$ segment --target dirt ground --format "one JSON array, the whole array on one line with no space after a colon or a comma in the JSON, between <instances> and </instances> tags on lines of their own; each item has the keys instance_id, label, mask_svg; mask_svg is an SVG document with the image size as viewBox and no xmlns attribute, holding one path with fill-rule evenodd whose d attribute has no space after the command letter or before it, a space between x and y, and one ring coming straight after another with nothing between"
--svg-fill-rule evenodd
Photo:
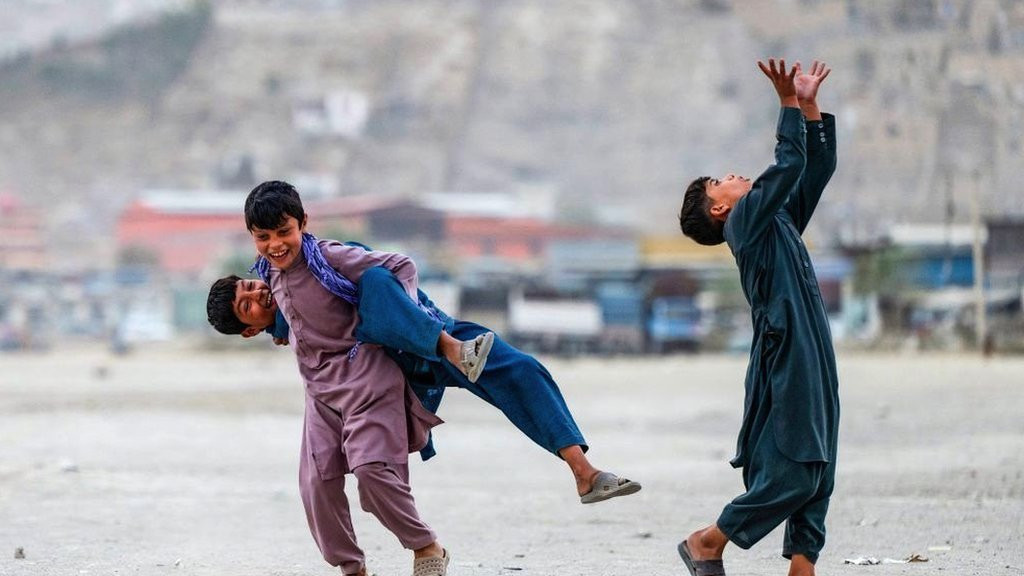
<instances>
[{"instance_id":1,"label":"dirt ground","mask_svg":"<svg viewBox=\"0 0 1024 576\"><path fill-rule=\"evenodd\" d=\"M152 348L116 358L103 349L80 348L40 355L3 355L0 364L0 575L164 574L298 576L336 573L321 558L307 530L296 484L302 390L290 351L255 345L248 351L208 351L197 348ZM567 467L520 435L500 414L462 390L449 391L440 413L448 422L435 431L439 456L426 464L412 456L413 489L423 514L453 555L452 575L685 575L674 546L683 535L715 519L723 504L742 491L740 473L728 467L741 414L745 356L674 356L666 358L549 360L590 446L593 463L643 482L639 495L590 506L579 505ZM862 355L839 353L843 411L838 481L830 512L828 544L819 563L819 574L867 575L1024 575L1024 358L982 359L974 356ZM356 509L356 524L372 570L381 576L411 573L410 555L368 515ZM778 530L748 552L730 546L725 557L730 575L785 574L788 565L779 555L782 534ZM843 564L848 557L905 559L916 553L928 562L863 566Z\"/></svg>"}]
</instances>

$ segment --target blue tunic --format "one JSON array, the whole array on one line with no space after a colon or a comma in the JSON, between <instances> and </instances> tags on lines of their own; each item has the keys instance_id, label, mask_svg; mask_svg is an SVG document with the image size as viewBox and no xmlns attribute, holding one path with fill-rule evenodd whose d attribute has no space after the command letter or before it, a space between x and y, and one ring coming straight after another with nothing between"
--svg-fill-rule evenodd
<instances>
[{"instance_id":1,"label":"blue tunic","mask_svg":"<svg viewBox=\"0 0 1024 576\"><path fill-rule=\"evenodd\" d=\"M745 409L733 467L743 467L748 461L753 446L769 424L773 434L781 454L797 462L828 462L835 458L839 418L838 376L828 321L811 261L801 237L836 166L835 131L834 116L824 114L821 121L812 121L809 135L799 108L782 108L777 125L776 162L757 178L748 194L738 201L729 215L724 228L724 236L736 260L744 293L751 307L754 337L745 386Z\"/></svg>"}]
</instances>

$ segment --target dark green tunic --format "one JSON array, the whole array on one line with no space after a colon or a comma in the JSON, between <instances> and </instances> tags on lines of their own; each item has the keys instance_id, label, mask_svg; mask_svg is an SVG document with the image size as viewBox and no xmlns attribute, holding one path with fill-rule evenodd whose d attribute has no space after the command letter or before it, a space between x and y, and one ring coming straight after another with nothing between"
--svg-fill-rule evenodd
<instances>
[{"instance_id":1,"label":"dark green tunic","mask_svg":"<svg viewBox=\"0 0 1024 576\"><path fill-rule=\"evenodd\" d=\"M723 232L738 265L743 290L752 310L754 337L746 380L745 410L733 467L742 467L748 462L751 449L766 426L771 425L778 449L784 456L798 462L829 462L835 458L839 417L838 377L828 321L811 261L801 236L836 165L834 116L824 114L821 121L809 121L809 133L799 108L782 108L778 121L775 163L756 179L749 193L737 202L727 219Z\"/></svg>"}]
</instances>

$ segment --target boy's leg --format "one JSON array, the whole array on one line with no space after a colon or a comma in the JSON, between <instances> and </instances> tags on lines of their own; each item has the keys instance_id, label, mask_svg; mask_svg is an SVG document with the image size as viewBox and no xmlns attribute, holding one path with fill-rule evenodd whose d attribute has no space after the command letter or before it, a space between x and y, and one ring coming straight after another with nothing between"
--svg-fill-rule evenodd
<instances>
[{"instance_id":1,"label":"boy's leg","mask_svg":"<svg viewBox=\"0 0 1024 576\"><path fill-rule=\"evenodd\" d=\"M366 269L359 283L359 304L360 322L355 335L362 341L375 343L418 356L431 361L439 361L438 343L443 330L442 323L425 313L407 294L401 284L388 269L380 267Z\"/></svg>"},{"instance_id":2,"label":"boy's leg","mask_svg":"<svg viewBox=\"0 0 1024 576\"><path fill-rule=\"evenodd\" d=\"M404 547L417 552L417 556L435 551L438 556L442 553L432 529L420 519L408 481L408 465L374 462L357 467L353 472L358 480L358 488L362 509L374 515L382 525L395 535Z\"/></svg>"},{"instance_id":3,"label":"boy's leg","mask_svg":"<svg viewBox=\"0 0 1024 576\"><path fill-rule=\"evenodd\" d=\"M344 491L344 474L326 481L322 478L308 448L306 438L303 437L300 461L300 493L311 533L325 560L333 566L339 566L344 574L359 574L364 567L365 557L357 542L350 515L348 501Z\"/></svg>"},{"instance_id":4,"label":"boy's leg","mask_svg":"<svg viewBox=\"0 0 1024 576\"><path fill-rule=\"evenodd\" d=\"M814 574L814 566L825 543L825 519L834 485L836 463L834 455L831 462L827 465L818 491L812 499L790 517L786 526L783 549L783 556L792 560L790 576L809 576Z\"/></svg>"},{"instance_id":5,"label":"boy's leg","mask_svg":"<svg viewBox=\"0 0 1024 576\"><path fill-rule=\"evenodd\" d=\"M817 494L826 466L826 462L799 462L792 460L781 453L775 443L774 420L769 415L759 433L752 452L750 462L743 467L743 483L747 490L725 506L717 524L733 543L744 549L751 547L792 516Z\"/></svg>"},{"instance_id":6,"label":"boy's leg","mask_svg":"<svg viewBox=\"0 0 1024 576\"><path fill-rule=\"evenodd\" d=\"M569 467L575 479L577 488L577 493L582 496L591 490L594 480L600 471L591 464L585 454L583 445L579 444L575 444L558 450L558 456L564 460Z\"/></svg>"},{"instance_id":7,"label":"boy's leg","mask_svg":"<svg viewBox=\"0 0 1024 576\"><path fill-rule=\"evenodd\" d=\"M432 361L439 361L444 358L475 383L487 361L493 335L485 334L462 341L445 332L442 322L432 317L410 298L401 284L390 271L382 267L374 267L365 271L359 282L359 303L360 323L356 330L356 335L360 340L378 344Z\"/></svg>"},{"instance_id":8,"label":"boy's leg","mask_svg":"<svg viewBox=\"0 0 1024 576\"><path fill-rule=\"evenodd\" d=\"M611 497L634 493L640 489L640 484L601 471L590 464L585 454L588 447L557 385L548 370L535 358L517 349L495 335L489 357L480 380L473 384L452 368L442 363L431 363L437 382L446 386L462 387L502 411L515 426L538 445L563 459L573 474L579 495L588 494L600 482L602 490L594 492L587 502L597 502ZM469 340L489 329L470 322L456 321L452 333L461 340Z\"/></svg>"},{"instance_id":9,"label":"boy's leg","mask_svg":"<svg viewBox=\"0 0 1024 576\"><path fill-rule=\"evenodd\" d=\"M586 451L586 443L575 422L556 383L545 367L534 358L518 350L496 335L481 380L471 384L462 374L446 363L431 363L437 382L445 386L464 388L503 412L512 423L539 446L557 456L562 449L577 446ZM451 334L461 340L471 340L488 329L470 322L456 321Z\"/></svg>"},{"instance_id":10,"label":"boy's leg","mask_svg":"<svg viewBox=\"0 0 1024 576\"><path fill-rule=\"evenodd\" d=\"M744 481L747 491L729 503L713 526L689 535L687 542L694 560L706 560L719 559L724 545L714 538L713 528L743 549L748 549L810 501L816 495L827 464L820 462L805 463L792 461L779 451L775 442L772 417L768 416L760 432L751 436L755 438L749 461L743 469Z\"/></svg>"}]
</instances>

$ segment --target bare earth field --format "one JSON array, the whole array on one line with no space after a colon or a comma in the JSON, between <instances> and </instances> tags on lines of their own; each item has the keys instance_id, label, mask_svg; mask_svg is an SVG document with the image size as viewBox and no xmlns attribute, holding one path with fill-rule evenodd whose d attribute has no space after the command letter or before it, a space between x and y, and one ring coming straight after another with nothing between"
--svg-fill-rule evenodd
<instances>
[{"instance_id":1,"label":"bare earth field","mask_svg":"<svg viewBox=\"0 0 1024 576\"><path fill-rule=\"evenodd\" d=\"M0 364L0 575L131 575L292 576L336 573L320 557L305 524L296 481L303 392L291 352L254 345L251 352L162 347L115 358L102 349L82 348L41 355L4 355ZM745 357L675 356L666 358L557 360L548 362L589 441L593 463L644 482L637 496L589 506L579 505L567 467L520 435L499 413L462 390L450 390L439 414L448 421L435 432L439 456L426 464L412 455L413 488L423 514L453 555L452 576L517 575L685 575L674 546L686 533L715 519L723 504L742 491L740 473L728 467L741 414ZM843 415L838 484L829 515L829 541L818 566L820 575L1024 575L1024 359L963 356L840 355ZM369 516L357 509L355 521L372 570L381 576L411 573L410 555ZM730 575L786 574L787 564L779 555L782 534L778 530L748 552L730 546L725 557ZM914 554L926 556L928 563L846 566L843 559L864 556L901 559ZM348 495L358 501L352 480Z\"/></svg>"}]
</instances>

